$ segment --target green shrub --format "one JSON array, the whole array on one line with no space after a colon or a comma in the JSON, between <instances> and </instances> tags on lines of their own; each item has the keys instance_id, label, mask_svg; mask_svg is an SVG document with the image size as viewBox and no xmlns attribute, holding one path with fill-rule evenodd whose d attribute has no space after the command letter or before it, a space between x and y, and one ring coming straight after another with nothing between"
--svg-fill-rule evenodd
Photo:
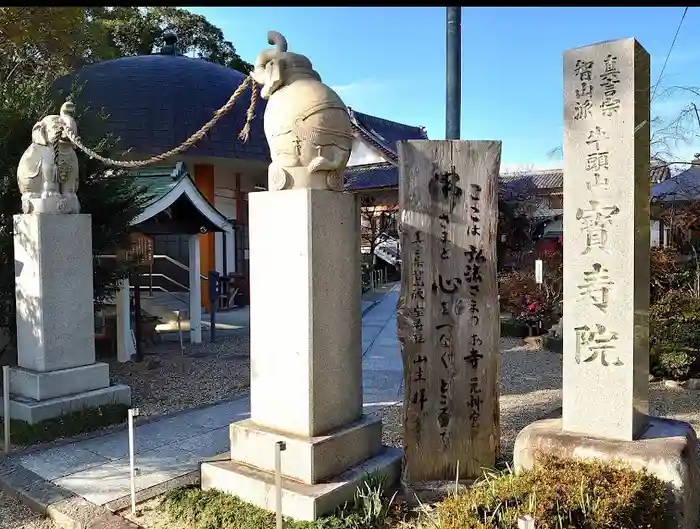
<instances>
[{"instance_id":1,"label":"green shrub","mask_svg":"<svg viewBox=\"0 0 700 529\"><path fill-rule=\"evenodd\" d=\"M650 308L649 320L650 346L650 370L653 375L679 379L694 375L697 371L698 363L700 359L700 299L688 294L677 291L670 291L658 299Z\"/></svg>"},{"instance_id":2,"label":"green shrub","mask_svg":"<svg viewBox=\"0 0 700 529\"><path fill-rule=\"evenodd\" d=\"M237 497L214 490L205 491L195 485L173 489L164 495L159 508L173 521L179 522L192 529L272 529L276 526L275 514L247 503ZM285 529L378 529L384 527L393 502L393 497L389 499L385 496L385 488L386 476L380 473L372 473L367 475L355 494L353 502L344 506L333 515L321 518L313 522L304 522L285 519Z\"/></svg>"},{"instance_id":3,"label":"green shrub","mask_svg":"<svg viewBox=\"0 0 700 529\"><path fill-rule=\"evenodd\" d=\"M434 526L443 529L503 529L517 527L518 516L529 514L535 518L537 529L658 529L662 527L665 508L665 485L657 478L645 472L634 471L624 466L547 457L543 457L533 470L516 475L510 470L489 473L473 487L438 504L433 515Z\"/></svg>"},{"instance_id":4,"label":"green shrub","mask_svg":"<svg viewBox=\"0 0 700 529\"><path fill-rule=\"evenodd\" d=\"M58 439L74 437L81 434L99 430L108 426L126 422L128 406L123 404L111 404L92 408L87 408L58 417L44 420L32 425L18 420L11 420L11 440L13 444L25 446L52 441Z\"/></svg>"},{"instance_id":5,"label":"green shrub","mask_svg":"<svg viewBox=\"0 0 700 529\"><path fill-rule=\"evenodd\" d=\"M507 337L518 338L524 338L530 335L530 326L525 322L517 320L512 321L501 321L501 336Z\"/></svg>"}]
</instances>

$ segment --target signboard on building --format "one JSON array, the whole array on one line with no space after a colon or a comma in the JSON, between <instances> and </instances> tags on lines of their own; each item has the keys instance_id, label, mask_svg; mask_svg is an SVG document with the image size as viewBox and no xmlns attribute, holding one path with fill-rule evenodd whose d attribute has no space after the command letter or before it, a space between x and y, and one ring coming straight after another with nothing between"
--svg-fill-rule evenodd
<instances>
[{"instance_id":1,"label":"signboard on building","mask_svg":"<svg viewBox=\"0 0 700 529\"><path fill-rule=\"evenodd\" d=\"M152 266L154 259L154 243L152 238L142 233L134 232L129 235L129 240L125 248L120 253L120 259L134 262L139 265Z\"/></svg>"}]
</instances>

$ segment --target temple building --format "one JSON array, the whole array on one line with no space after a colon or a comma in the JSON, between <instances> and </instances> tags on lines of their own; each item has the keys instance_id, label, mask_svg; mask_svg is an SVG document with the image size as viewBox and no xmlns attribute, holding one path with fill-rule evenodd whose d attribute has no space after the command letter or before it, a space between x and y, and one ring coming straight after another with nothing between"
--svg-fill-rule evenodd
<instances>
[{"instance_id":1,"label":"temple building","mask_svg":"<svg viewBox=\"0 0 700 529\"><path fill-rule=\"evenodd\" d=\"M198 142L185 152L162 163L132 171L139 184L145 186L153 199L142 214L133 222L133 230L153 238L155 262L141 276L139 286L145 309L167 320L175 311L190 317L186 325L193 343L201 341L201 309L209 310L206 294L208 272L214 269L236 285L224 293L221 309L247 303L248 253L247 194L266 189L270 156L263 128L265 101L259 97L248 141L244 143L237 137L244 125L251 94L249 87L230 111ZM65 99L70 93L79 110L88 109L90 114L104 114L103 130L117 137L125 154L114 153L114 158L139 160L163 153L182 143L212 117L244 80L245 74L213 63L176 54L172 36L158 53L120 58L90 65L55 82L55 92ZM377 200L393 200L398 178L396 140L426 138L424 130L350 110L356 136L347 176L348 190L371 193ZM393 188L393 195L382 196L383 187ZM126 295L133 286L125 283L122 301ZM93 121L79 118L79 127ZM128 359L128 351L122 351L119 358ZM120 332L131 332L122 325ZM86 138L86 130L79 131Z\"/></svg>"}]
</instances>

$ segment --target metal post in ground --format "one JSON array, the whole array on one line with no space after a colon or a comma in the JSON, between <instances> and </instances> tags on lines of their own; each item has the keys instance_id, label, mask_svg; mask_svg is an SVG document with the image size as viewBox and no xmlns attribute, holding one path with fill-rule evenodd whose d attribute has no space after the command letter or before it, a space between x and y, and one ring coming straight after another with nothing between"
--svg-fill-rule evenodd
<instances>
[{"instance_id":1,"label":"metal post in ground","mask_svg":"<svg viewBox=\"0 0 700 529\"><path fill-rule=\"evenodd\" d=\"M518 517L518 529L535 529L535 522L532 516L528 515Z\"/></svg>"},{"instance_id":2,"label":"metal post in ground","mask_svg":"<svg viewBox=\"0 0 700 529\"><path fill-rule=\"evenodd\" d=\"M220 274L215 270L210 270L208 277L208 293L209 301L210 323L210 339L211 343L214 343L216 339L216 315L218 307L220 290Z\"/></svg>"},{"instance_id":3,"label":"metal post in ground","mask_svg":"<svg viewBox=\"0 0 700 529\"><path fill-rule=\"evenodd\" d=\"M136 339L136 361L139 362L143 361L142 329L141 312L141 267L137 267L132 280L134 287L133 294L134 292L134 331Z\"/></svg>"},{"instance_id":4,"label":"metal post in ground","mask_svg":"<svg viewBox=\"0 0 700 529\"><path fill-rule=\"evenodd\" d=\"M128 409L128 424L129 446L130 483L131 505L131 509L132 515L136 515L136 499L135 476L136 471L135 466L134 441L134 417L139 415L139 408Z\"/></svg>"},{"instance_id":5,"label":"metal post in ground","mask_svg":"<svg viewBox=\"0 0 700 529\"><path fill-rule=\"evenodd\" d=\"M282 502L282 482L281 459L281 453L286 450L286 443L282 441L277 441L275 447L275 478L276 500L276 529L283 529Z\"/></svg>"},{"instance_id":6,"label":"metal post in ground","mask_svg":"<svg viewBox=\"0 0 700 529\"><path fill-rule=\"evenodd\" d=\"M180 311L175 311L176 316L177 320L178 335L179 339L181 355L181 357L184 357L184 345L182 331L181 318Z\"/></svg>"},{"instance_id":7,"label":"metal post in ground","mask_svg":"<svg viewBox=\"0 0 700 529\"><path fill-rule=\"evenodd\" d=\"M446 8L446 139L451 140L460 139L461 103L461 6Z\"/></svg>"},{"instance_id":8,"label":"metal post in ground","mask_svg":"<svg viewBox=\"0 0 700 529\"><path fill-rule=\"evenodd\" d=\"M4 434L4 451L6 454L10 452L11 448L11 440L10 436L11 432L10 428L11 424L10 411L10 367L6 364L3 368L3 412Z\"/></svg>"}]
</instances>

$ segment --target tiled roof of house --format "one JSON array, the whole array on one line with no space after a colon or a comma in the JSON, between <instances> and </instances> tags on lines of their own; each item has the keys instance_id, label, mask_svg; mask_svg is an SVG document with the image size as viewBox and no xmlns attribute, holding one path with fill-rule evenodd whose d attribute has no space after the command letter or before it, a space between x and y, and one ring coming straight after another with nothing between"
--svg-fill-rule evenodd
<instances>
[{"instance_id":1,"label":"tiled roof of house","mask_svg":"<svg viewBox=\"0 0 700 529\"><path fill-rule=\"evenodd\" d=\"M385 188L396 188L398 185L398 167L389 162L379 162L379 163L359 165L346 168L345 174L345 188L352 191Z\"/></svg>"},{"instance_id":2,"label":"tiled roof of house","mask_svg":"<svg viewBox=\"0 0 700 529\"><path fill-rule=\"evenodd\" d=\"M688 169L655 185L651 189L652 200L664 202L679 202L700 199L700 165L691 165Z\"/></svg>"},{"instance_id":3,"label":"tiled roof of house","mask_svg":"<svg viewBox=\"0 0 700 529\"><path fill-rule=\"evenodd\" d=\"M170 192L179 182L183 178L188 177L188 173L183 164L175 164L177 165L147 167L129 172L134 178L136 184L144 189L145 194L149 195L150 200L144 205L146 207L158 201Z\"/></svg>"},{"instance_id":4,"label":"tiled roof of house","mask_svg":"<svg viewBox=\"0 0 700 529\"><path fill-rule=\"evenodd\" d=\"M501 175L501 182L506 185L517 182L528 182L533 189L551 189L562 188L564 175L563 170L559 169L548 169L546 170L540 170L528 171L517 173L506 173Z\"/></svg>"},{"instance_id":5,"label":"tiled roof of house","mask_svg":"<svg viewBox=\"0 0 700 529\"><path fill-rule=\"evenodd\" d=\"M397 141L417 139L415 140L428 139L427 132L423 127L407 125L355 111L352 108L348 107L354 130L367 142L382 153L386 158L395 163L398 161L397 146Z\"/></svg>"},{"instance_id":6,"label":"tiled roof of house","mask_svg":"<svg viewBox=\"0 0 700 529\"><path fill-rule=\"evenodd\" d=\"M73 101L80 107L89 107L90 114L96 114L103 108L107 115L104 123L108 132L120 138L122 148L131 149L140 156L159 154L180 144L210 119L215 111L224 104L246 77L243 73L204 60L169 54L156 54L126 57L92 64L54 82L54 90L64 98L70 93L74 82L81 88ZM248 87L231 110L199 141L187 151L186 155L265 161L270 161L269 151L263 128L265 101L259 98L248 141L244 142L237 137L245 122L251 93Z\"/></svg>"},{"instance_id":7,"label":"tiled roof of house","mask_svg":"<svg viewBox=\"0 0 700 529\"><path fill-rule=\"evenodd\" d=\"M653 156L650 165L650 182L655 184L667 180L670 176L670 168L666 162Z\"/></svg>"}]
</instances>

